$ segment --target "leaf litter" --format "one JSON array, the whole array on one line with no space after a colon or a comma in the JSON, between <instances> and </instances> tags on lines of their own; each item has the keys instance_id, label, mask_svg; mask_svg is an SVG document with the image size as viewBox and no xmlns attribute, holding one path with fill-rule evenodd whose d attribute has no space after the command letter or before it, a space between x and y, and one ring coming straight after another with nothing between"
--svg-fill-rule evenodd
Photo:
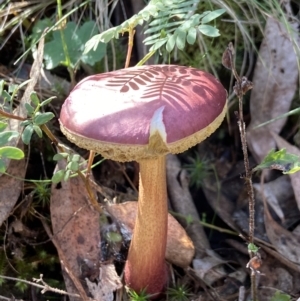
<instances>
[{"instance_id":1,"label":"leaf litter","mask_svg":"<svg viewBox=\"0 0 300 301\"><path fill-rule=\"evenodd\" d=\"M112 300L113 291L120 288L120 280L114 270L114 265L106 266L103 263L100 268L101 252L100 230L99 223L99 213L89 204L83 180L78 177L72 177L66 182L64 181L59 184L52 184L51 203L50 207L51 211L52 228L63 254L64 259L68 264L69 273L64 273L65 282L69 293L77 293L77 287L75 288L73 283L69 277L70 271L77 279L86 279L87 285L96 300L103 301ZM55 171L64 169L67 164L60 160ZM114 281L115 285L107 286L110 281ZM67 270L63 262L62 264L62 271ZM98 285L92 282L98 280Z\"/></svg>"},{"instance_id":2,"label":"leaf litter","mask_svg":"<svg viewBox=\"0 0 300 301\"><path fill-rule=\"evenodd\" d=\"M286 118L280 119L261 128L254 128L265 122L273 119L287 112L290 108L295 93L297 88L298 71L297 66L297 59L292 41L288 37L288 33L283 24L273 18L269 17L267 21L264 34L264 38L261 44L254 73L253 82L254 88L251 94L250 105L251 122L247 131L247 138L249 147L258 164L260 163L270 150L275 148L275 142L271 132L279 133L286 122ZM292 29L296 31L299 24L296 22L290 25ZM296 41L300 41L299 36Z\"/></svg>"},{"instance_id":3,"label":"leaf litter","mask_svg":"<svg viewBox=\"0 0 300 301\"><path fill-rule=\"evenodd\" d=\"M18 161L12 160L6 160L7 174L0 174L0 187L1 191L0 198L0 226L4 222L17 202L20 195L21 190L23 186L23 179L25 175L26 171L25 159ZM26 117L27 115L25 107L25 104L31 102L30 95L34 88L38 80L40 74L40 70L42 66L43 58L44 39L41 39L38 47L36 59L35 59L30 72L30 78L31 80L28 84L26 88L23 96L18 106L13 113L21 117ZM11 130L21 132L21 121L14 119L9 119L8 124L7 130ZM11 140L7 145L14 146L19 148L23 150L24 147L23 143L19 137Z\"/></svg>"}]
</instances>

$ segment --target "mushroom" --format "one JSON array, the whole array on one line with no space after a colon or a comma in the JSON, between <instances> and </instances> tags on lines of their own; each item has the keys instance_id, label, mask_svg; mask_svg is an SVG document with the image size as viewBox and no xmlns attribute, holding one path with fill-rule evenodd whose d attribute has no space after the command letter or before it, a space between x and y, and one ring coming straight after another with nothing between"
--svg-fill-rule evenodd
<instances>
[{"instance_id":1,"label":"mushroom","mask_svg":"<svg viewBox=\"0 0 300 301\"><path fill-rule=\"evenodd\" d=\"M136 67L90 76L78 83L70 94L63 105L60 116L61 129L68 139L80 147L100 153L103 157L121 162L137 160L140 166L139 183L138 213L125 267L125 282L129 287L138 292L144 290L149 294L158 294L163 291L167 281L167 270L165 260L167 233L167 219L168 215L165 160L168 153L180 153L197 144L209 136L219 127L226 113L226 91L220 83L211 75L194 68L174 65L150 65Z\"/></svg>"}]
</instances>

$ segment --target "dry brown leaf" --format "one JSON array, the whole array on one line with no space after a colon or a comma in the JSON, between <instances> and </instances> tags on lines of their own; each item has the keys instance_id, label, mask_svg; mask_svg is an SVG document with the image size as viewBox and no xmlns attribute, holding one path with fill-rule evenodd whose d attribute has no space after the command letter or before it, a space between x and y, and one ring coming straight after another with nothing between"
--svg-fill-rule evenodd
<instances>
[{"instance_id":1,"label":"dry brown leaf","mask_svg":"<svg viewBox=\"0 0 300 301\"><path fill-rule=\"evenodd\" d=\"M284 265L295 271L299 273L300 271L300 265L296 264L292 262L284 256L275 250L274 250L272 246L270 245L267 246L265 242L263 241L255 241L260 244L257 245L261 247L267 253L275 258Z\"/></svg>"},{"instance_id":2,"label":"dry brown leaf","mask_svg":"<svg viewBox=\"0 0 300 301\"><path fill-rule=\"evenodd\" d=\"M224 270L223 265L223 264L227 262L221 259L211 252L212 253L208 256L201 259L198 258L193 260L193 268L196 274L200 279L204 280L206 284L211 285L211 284L227 275L226 271Z\"/></svg>"},{"instance_id":3,"label":"dry brown leaf","mask_svg":"<svg viewBox=\"0 0 300 301\"><path fill-rule=\"evenodd\" d=\"M285 26L272 17L267 20L264 36L265 36L260 48L258 59L255 69L253 80L253 88L250 101L251 122L248 128L248 144L251 151L257 162L260 163L270 150L275 148L275 142L270 132L279 133L286 122L286 118L281 119L271 123L261 128L253 129L256 126L288 112L294 95L297 88L298 71L297 66L297 58L293 48L293 44L290 40ZM297 31L298 23L291 24L291 30Z\"/></svg>"},{"instance_id":4,"label":"dry brown leaf","mask_svg":"<svg viewBox=\"0 0 300 301\"><path fill-rule=\"evenodd\" d=\"M206 250L210 248L209 242L201 224L198 222L200 219L192 197L189 188L189 184L188 177L185 170L182 169L181 164L179 160L176 155L168 154L166 163L167 167L167 177L168 193L172 209L177 213L178 213L185 217L190 217L193 222L188 225L184 218L179 219L180 223L184 225L188 234L192 240L194 244L196 251L196 257L201 258L206 256Z\"/></svg>"},{"instance_id":5,"label":"dry brown leaf","mask_svg":"<svg viewBox=\"0 0 300 301\"><path fill-rule=\"evenodd\" d=\"M287 230L280 225L272 218L265 200L264 201L264 218L265 226L268 238L272 244L275 249L284 257L295 264L300 265L300 237Z\"/></svg>"},{"instance_id":6,"label":"dry brown leaf","mask_svg":"<svg viewBox=\"0 0 300 301\"><path fill-rule=\"evenodd\" d=\"M294 283L293 278L293 274L290 273L288 269L282 267L282 265L275 258L271 256L267 256L263 261L263 263L260 269L261 274L257 274L257 277L259 277L259 281L258 292L259 300L273 300L272 298L277 290L291 294L297 290L297 287L294 287Z\"/></svg>"},{"instance_id":7,"label":"dry brown leaf","mask_svg":"<svg viewBox=\"0 0 300 301\"><path fill-rule=\"evenodd\" d=\"M203 191L209 204L218 215L227 225L233 229L238 233L241 231L235 223L233 215L235 211L236 207L236 204L227 198L223 193L219 193L215 187L215 182L210 179L206 178L204 181Z\"/></svg>"},{"instance_id":8,"label":"dry brown leaf","mask_svg":"<svg viewBox=\"0 0 300 301\"><path fill-rule=\"evenodd\" d=\"M7 173L16 178L13 178L8 176L0 173L0 192L1 190L0 199L0 227L10 213L12 209L18 200L23 182L20 178L22 179L25 175L25 161L23 160L18 161L12 160L6 160L5 165L7 169ZM18 107L14 110L14 114L20 117L27 117L27 112L25 109L25 103L30 103L30 95L34 88L38 80L39 74L43 61L43 57L44 39L41 39L38 48L37 52L37 56L33 64L30 74L31 81L27 86L23 96ZM21 134L22 129L20 120L13 119L9 119L8 122L7 131L17 131ZM18 147L23 150L23 143L19 136L18 138L14 138L6 145Z\"/></svg>"},{"instance_id":9,"label":"dry brown leaf","mask_svg":"<svg viewBox=\"0 0 300 301\"><path fill-rule=\"evenodd\" d=\"M101 257L100 242L99 215L88 203L89 203L84 183L79 177L74 177L65 182L61 182L61 184L52 184L51 191L51 217L53 232L68 263L68 266L72 269L72 273L78 278L91 276L95 275L97 278L99 269L99 262ZM65 273L64 276L68 292L77 293L77 292L69 278ZM59 161L56 170L60 170L65 168L65 162ZM85 268L86 275L82 275L83 267Z\"/></svg>"},{"instance_id":10,"label":"dry brown leaf","mask_svg":"<svg viewBox=\"0 0 300 301\"><path fill-rule=\"evenodd\" d=\"M118 289L119 289L123 286L120 278L116 273L114 264L108 264L106 265L102 265L100 268L99 278L100 278L97 284L92 282L87 279L86 278L87 285L95 301L112 301L114 300L114 296L113 292Z\"/></svg>"},{"instance_id":11,"label":"dry brown leaf","mask_svg":"<svg viewBox=\"0 0 300 301\"><path fill-rule=\"evenodd\" d=\"M195 253L195 249L192 241L187 235L185 231L172 215L168 214L168 235L167 239L166 260L176 265L184 268L190 265ZM120 223L124 224L128 229L132 233L134 226L137 213L137 202L126 202L119 204L113 204L106 207L108 212Z\"/></svg>"},{"instance_id":12,"label":"dry brown leaf","mask_svg":"<svg viewBox=\"0 0 300 301\"><path fill-rule=\"evenodd\" d=\"M283 223L285 221L285 217L283 209L280 205L282 203L287 203L288 200L293 197L293 192L291 182L287 176L284 175L274 180L269 182L262 185L258 183L253 184L254 190L256 194L257 199L261 199L265 197L267 202L272 208Z\"/></svg>"},{"instance_id":13,"label":"dry brown leaf","mask_svg":"<svg viewBox=\"0 0 300 301\"><path fill-rule=\"evenodd\" d=\"M295 155L300 156L300 151L297 147L290 144L285 140L275 133L272 133L272 135L279 149L285 148L289 154L290 153L295 154ZM296 201L299 209L300 211L300 172L296 172L298 173L290 174L289 177L290 177L295 196Z\"/></svg>"},{"instance_id":14,"label":"dry brown leaf","mask_svg":"<svg viewBox=\"0 0 300 301\"><path fill-rule=\"evenodd\" d=\"M7 170L7 175L3 174L0 178L0 225L5 221L11 212L17 201L20 195L23 185L23 181L19 178L24 178L25 174L25 160L23 159L21 160L12 160ZM19 143L16 147L22 148L23 144Z\"/></svg>"}]
</instances>

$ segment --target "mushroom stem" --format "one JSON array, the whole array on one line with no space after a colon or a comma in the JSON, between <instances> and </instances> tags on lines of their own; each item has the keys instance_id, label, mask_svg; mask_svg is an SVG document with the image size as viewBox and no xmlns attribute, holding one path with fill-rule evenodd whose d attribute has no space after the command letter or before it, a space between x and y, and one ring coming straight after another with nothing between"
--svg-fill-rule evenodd
<instances>
[{"instance_id":1,"label":"mushroom stem","mask_svg":"<svg viewBox=\"0 0 300 301\"><path fill-rule=\"evenodd\" d=\"M139 186L138 213L135 225L134 232L131 243L125 268L125 280L127 285L134 290L138 292L144 290L149 294L156 294L162 292L167 280L167 271L165 261L165 257L167 237L167 223L168 215L166 181L166 160L165 156L160 156L154 159L147 159L139 161L140 165Z\"/></svg>"}]
</instances>

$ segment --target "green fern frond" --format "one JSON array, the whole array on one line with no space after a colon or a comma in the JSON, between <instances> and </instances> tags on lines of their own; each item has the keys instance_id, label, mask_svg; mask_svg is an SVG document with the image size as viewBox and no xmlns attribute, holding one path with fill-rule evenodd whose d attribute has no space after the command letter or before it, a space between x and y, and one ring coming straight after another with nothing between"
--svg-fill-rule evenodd
<instances>
[{"instance_id":1,"label":"green fern frond","mask_svg":"<svg viewBox=\"0 0 300 301\"><path fill-rule=\"evenodd\" d=\"M86 43L84 54L97 48L98 43L108 43L111 39L120 37L119 35L130 31L138 25L142 25L144 21L149 22L149 27L144 33L151 35L143 41L145 45L152 45L149 51L154 51L166 44L166 48L168 52L172 51L176 45L178 49L182 50L185 46L186 42L190 44L194 44L196 40L198 32L211 37L215 37L219 36L219 31L214 27L206 24L224 13L226 9L220 9L213 11L207 11L201 14L193 14L194 8L200 0L151 0L147 6L138 13L118 26L109 29L100 34L95 36Z\"/></svg>"},{"instance_id":2,"label":"green fern frond","mask_svg":"<svg viewBox=\"0 0 300 301\"><path fill-rule=\"evenodd\" d=\"M86 43L84 53L85 54L92 50L95 50L100 42L104 43L108 43L112 38L119 39L119 34L123 34L134 28L138 25L143 25L143 21L148 21L151 17L155 17L159 10L163 8L163 0L151 0L148 5L137 14L136 14L129 19L125 21L120 25L109 29L93 37Z\"/></svg>"},{"instance_id":3,"label":"green fern frond","mask_svg":"<svg viewBox=\"0 0 300 301\"><path fill-rule=\"evenodd\" d=\"M161 11L149 25L149 29L145 30L145 34L150 34L150 36L144 40L144 45L152 45L150 51L156 50L165 44L168 52L172 51L176 45L179 50L184 49L186 42L191 45L195 43L198 31L203 34L211 37L215 37L219 36L219 31L215 27L205 24L218 17L226 11L223 8L215 11L207 11L201 14L195 14L190 16L189 12L191 12L193 6L197 1L191 0L193 1L182 2L182 0L177 0L178 3L174 3L171 11Z\"/></svg>"}]
</instances>

